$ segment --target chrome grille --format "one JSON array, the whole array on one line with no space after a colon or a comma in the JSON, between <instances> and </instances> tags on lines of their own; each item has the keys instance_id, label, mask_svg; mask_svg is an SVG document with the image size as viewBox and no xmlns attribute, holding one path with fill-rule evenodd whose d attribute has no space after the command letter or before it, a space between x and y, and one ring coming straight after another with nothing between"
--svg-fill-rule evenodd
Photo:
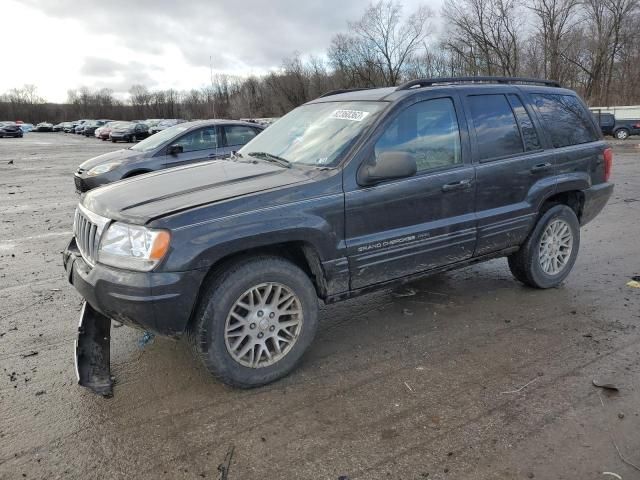
<instances>
[{"instance_id":1,"label":"chrome grille","mask_svg":"<svg viewBox=\"0 0 640 480\"><path fill-rule=\"evenodd\" d=\"M105 226L109 223L109 219L95 214L89 211L81 205L78 205L75 214L73 227L77 245L83 258L92 266L96 263L97 256L100 239Z\"/></svg>"}]
</instances>

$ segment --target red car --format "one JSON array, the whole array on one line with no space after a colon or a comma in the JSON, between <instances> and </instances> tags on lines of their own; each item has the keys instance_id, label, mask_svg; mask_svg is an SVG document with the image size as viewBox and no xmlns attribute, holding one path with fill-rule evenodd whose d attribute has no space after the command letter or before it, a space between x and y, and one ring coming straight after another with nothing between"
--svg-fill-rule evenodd
<instances>
[{"instance_id":1,"label":"red car","mask_svg":"<svg viewBox=\"0 0 640 480\"><path fill-rule=\"evenodd\" d=\"M126 122L110 122L100 128L100 131L98 135L95 135L99 138L104 141L109 140L111 131L113 127L114 127L121 123L128 123Z\"/></svg>"}]
</instances>

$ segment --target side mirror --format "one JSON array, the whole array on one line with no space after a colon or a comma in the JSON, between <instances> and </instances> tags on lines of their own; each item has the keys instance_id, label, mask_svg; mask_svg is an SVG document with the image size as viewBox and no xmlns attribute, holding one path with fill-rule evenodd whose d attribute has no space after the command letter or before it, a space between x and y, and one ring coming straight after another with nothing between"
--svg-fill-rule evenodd
<instances>
[{"instance_id":1,"label":"side mirror","mask_svg":"<svg viewBox=\"0 0 640 480\"><path fill-rule=\"evenodd\" d=\"M385 151L378 155L373 162L364 164L358 172L358 176L357 180L360 185L373 185L382 181L409 177L415 175L417 171L417 166L415 158L409 153L398 151Z\"/></svg>"},{"instance_id":2,"label":"side mirror","mask_svg":"<svg viewBox=\"0 0 640 480\"><path fill-rule=\"evenodd\" d=\"M175 145L170 145L167 149L167 154L170 155L176 155L182 153L183 153L183 146L181 145L173 144Z\"/></svg>"}]
</instances>

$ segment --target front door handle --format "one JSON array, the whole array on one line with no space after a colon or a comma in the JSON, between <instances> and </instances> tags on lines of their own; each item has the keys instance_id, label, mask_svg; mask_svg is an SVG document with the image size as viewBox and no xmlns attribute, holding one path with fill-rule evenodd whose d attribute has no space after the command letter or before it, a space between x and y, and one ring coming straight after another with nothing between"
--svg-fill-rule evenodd
<instances>
[{"instance_id":1,"label":"front door handle","mask_svg":"<svg viewBox=\"0 0 640 480\"><path fill-rule=\"evenodd\" d=\"M531 168L530 171L532 173L538 173L547 171L552 167L552 163L547 162L546 163L538 164Z\"/></svg>"},{"instance_id":2,"label":"front door handle","mask_svg":"<svg viewBox=\"0 0 640 480\"><path fill-rule=\"evenodd\" d=\"M446 184L442 186L442 191L445 192L460 190L466 189L470 188L473 180L471 179L465 179L457 182L453 182Z\"/></svg>"}]
</instances>

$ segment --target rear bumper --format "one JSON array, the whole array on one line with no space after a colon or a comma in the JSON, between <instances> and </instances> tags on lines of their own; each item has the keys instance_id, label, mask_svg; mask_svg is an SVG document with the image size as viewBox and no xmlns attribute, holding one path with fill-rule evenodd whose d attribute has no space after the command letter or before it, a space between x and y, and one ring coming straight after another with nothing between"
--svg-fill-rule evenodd
<instances>
[{"instance_id":1,"label":"rear bumper","mask_svg":"<svg viewBox=\"0 0 640 480\"><path fill-rule=\"evenodd\" d=\"M179 336L184 332L196 302L199 289L206 272L198 270L182 272L136 272L113 268L98 264L94 267L89 266L81 256L73 238L63 253L63 262L68 280L96 311L109 318L165 336Z\"/></svg>"},{"instance_id":2,"label":"rear bumper","mask_svg":"<svg viewBox=\"0 0 640 480\"><path fill-rule=\"evenodd\" d=\"M614 183L604 183L595 185L583 191L585 197L585 201L580 218L581 225L585 225L596 217L602 210L608 201L612 194L614 187Z\"/></svg>"}]
</instances>

